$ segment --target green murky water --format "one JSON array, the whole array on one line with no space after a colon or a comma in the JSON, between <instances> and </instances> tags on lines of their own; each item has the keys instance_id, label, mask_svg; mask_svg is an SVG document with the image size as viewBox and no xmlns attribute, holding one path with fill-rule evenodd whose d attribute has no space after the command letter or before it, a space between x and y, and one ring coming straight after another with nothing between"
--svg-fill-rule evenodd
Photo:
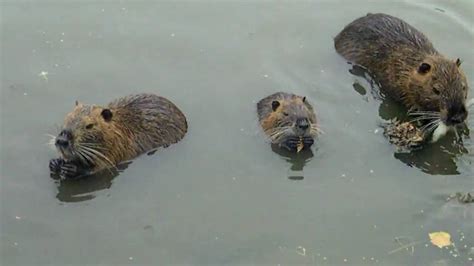
<instances>
[{"instance_id":1,"label":"green murky water","mask_svg":"<svg viewBox=\"0 0 474 266\"><path fill-rule=\"evenodd\" d=\"M474 257L474 207L445 200L450 193L474 190L473 149L472 133L466 132L461 144L451 135L419 152L398 154L381 134L380 123L401 109L388 100L382 101L372 96L369 83L362 78L349 74L349 65L334 52L332 38L350 21L369 12L384 12L400 17L427 34L440 51L452 58L460 57L472 88L474 84L474 1L406 1L351 1L281 2L239 1L216 2L104 1L10 1L1 3L1 166L0 265L126 265L130 264L235 265L472 265ZM153 92L173 100L187 115L190 129L183 141L151 156L141 156L117 177L105 175L76 182L59 182L49 178L48 161L57 154L46 143L75 101L104 104L117 97L138 92ZM271 148L264 138L257 123L255 105L260 98L277 91L287 91L307 96L317 110L323 132L312 152L293 157ZM429 244L428 233L442 230L450 233L456 246L440 249ZM413 249L395 251L401 245L417 242Z\"/></svg>"}]
</instances>

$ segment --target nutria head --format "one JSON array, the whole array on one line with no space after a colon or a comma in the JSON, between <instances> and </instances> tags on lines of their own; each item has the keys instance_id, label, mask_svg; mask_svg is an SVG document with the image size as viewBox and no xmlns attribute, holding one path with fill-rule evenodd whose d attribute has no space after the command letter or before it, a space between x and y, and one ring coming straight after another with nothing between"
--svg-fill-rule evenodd
<instances>
[{"instance_id":1,"label":"nutria head","mask_svg":"<svg viewBox=\"0 0 474 266\"><path fill-rule=\"evenodd\" d=\"M106 145L104 135L105 129L110 128L113 116L112 110L93 105L85 105L77 102L74 110L67 115L60 133L55 139L55 145L65 161L79 161L87 165L93 165L101 162L110 163L104 154Z\"/></svg>"},{"instance_id":2,"label":"nutria head","mask_svg":"<svg viewBox=\"0 0 474 266\"><path fill-rule=\"evenodd\" d=\"M318 132L316 117L312 106L306 101L306 97L284 94L280 94L281 97L272 97L271 101L265 101L266 107L259 106L259 109L264 108L268 110L268 115L261 122L263 128L265 132L271 139L272 143L277 144L291 151L296 151L298 144L302 142L304 144L304 148L308 148L314 143L314 139Z\"/></svg>"},{"instance_id":3,"label":"nutria head","mask_svg":"<svg viewBox=\"0 0 474 266\"><path fill-rule=\"evenodd\" d=\"M449 60L439 55L430 55L420 62L416 68L412 73L409 86L409 92L404 92L407 99L413 97L413 106L416 106L419 111L427 111L432 113L433 119L438 119L447 126L454 126L463 123L466 119L468 114L466 103L468 88L466 77L460 67L461 63L460 59L454 60Z\"/></svg>"}]
</instances>

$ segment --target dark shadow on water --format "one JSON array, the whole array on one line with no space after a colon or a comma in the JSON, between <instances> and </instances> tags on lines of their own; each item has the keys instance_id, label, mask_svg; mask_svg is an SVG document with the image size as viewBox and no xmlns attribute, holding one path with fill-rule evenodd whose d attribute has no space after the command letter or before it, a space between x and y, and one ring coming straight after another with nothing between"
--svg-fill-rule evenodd
<instances>
[{"instance_id":1,"label":"dark shadow on water","mask_svg":"<svg viewBox=\"0 0 474 266\"><path fill-rule=\"evenodd\" d=\"M304 180L303 170L304 166L309 162L314 155L313 154L312 149L305 149L297 153L291 152L286 149L278 147L280 146L273 144L271 146L273 152L279 155L287 162L291 164L290 171L288 178L291 180Z\"/></svg>"},{"instance_id":2,"label":"dark shadow on water","mask_svg":"<svg viewBox=\"0 0 474 266\"><path fill-rule=\"evenodd\" d=\"M461 173L458 171L457 158L468 153L468 151L464 146L457 138L454 133L450 132L447 136L444 137L436 143L431 143L419 150L408 152L395 152L394 157L409 166L415 167L428 174L435 175L457 175ZM460 134L469 134L468 131L462 130L461 129Z\"/></svg>"},{"instance_id":3,"label":"dark shadow on water","mask_svg":"<svg viewBox=\"0 0 474 266\"><path fill-rule=\"evenodd\" d=\"M394 158L411 167L415 167L428 174L437 175L455 175L459 174L457 163L458 157L468 153L467 149L462 145L462 138L458 139L453 132L449 132L447 136L444 137L436 143L428 143L422 149L409 152L394 152ZM387 97L380 91L379 86L371 77L365 68L355 65L348 71L354 75L364 78L369 83L371 88L366 88L356 81L353 85L354 90L365 99L368 90L374 98L380 102L379 109L379 117L387 121L395 118L402 121L409 121L408 112L406 108L389 97ZM469 131L466 126L457 130L460 136L469 136Z\"/></svg>"},{"instance_id":4,"label":"dark shadow on water","mask_svg":"<svg viewBox=\"0 0 474 266\"><path fill-rule=\"evenodd\" d=\"M113 180L118 175L127 168L130 163L129 162L118 165L117 169L109 169L103 170L95 174L75 180L56 180L58 191L56 197L60 202L80 202L90 200L96 197L96 193L103 190L108 189L112 186Z\"/></svg>"}]
</instances>

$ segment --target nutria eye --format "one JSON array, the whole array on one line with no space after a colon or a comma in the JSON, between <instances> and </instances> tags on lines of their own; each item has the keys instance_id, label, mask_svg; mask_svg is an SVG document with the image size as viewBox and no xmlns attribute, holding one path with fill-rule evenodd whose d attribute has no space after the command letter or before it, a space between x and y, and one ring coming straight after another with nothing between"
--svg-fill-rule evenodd
<instances>
[{"instance_id":1,"label":"nutria eye","mask_svg":"<svg viewBox=\"0 0 474 266\"><path fill-rule=\"evenodd\" d=\"M86 129L92 129L94 125L92 124L88 124L87 126L86 124Z\"/></svg>"},{"instance_id":2,"label":"nutria eye","mask_svg":"<svg viewBox=\"0 0 474 266\"><path fill-rule=\"evenodd\" d=\"M438 89L434 88L433 87L433 92L437 95L441 94L440 93L440 91Z\"/></svg>"},{"instance_id":3,"label":"nutria eye","mask_svg":"<svg viewBox=\"0 0 474 266\"><path fill-rule=\"evenodd\" d=\"M101 113L102 116L106 122L112 121L111 120L113 115L110 109L103 109Z\"/></svg>"},{"instance_id":4,"label":"nutria eye","mask_svg":"<svg viewBox=\"0 0 474 266\"><path fill-rule=\"evenodd\" d=\"M275 111L276 111L276 109L280 106L280 102L278 101L273 101L272 104L272 110Z\"/></svg>"},{"instance_id":5,"label":"nutria eye","mask_svg":"<svg viewBox=\"0 0 474 266\"><path fill-rule=\"evenodd\" d=\"M288 116L289 114L285 112L283 112L284 116Z\"/></svg>"},{"instance_id":6,"label":"nutria eye","mask_svg":"<svg viewBox=\"0 0 474 266\"><path fill-rule=\"evenodd\" d=\"M418 71L421 74L425 74L429 72L431 68L431 65L427 63L423 63L419 66Z\"/></svg>"}]
</instances>

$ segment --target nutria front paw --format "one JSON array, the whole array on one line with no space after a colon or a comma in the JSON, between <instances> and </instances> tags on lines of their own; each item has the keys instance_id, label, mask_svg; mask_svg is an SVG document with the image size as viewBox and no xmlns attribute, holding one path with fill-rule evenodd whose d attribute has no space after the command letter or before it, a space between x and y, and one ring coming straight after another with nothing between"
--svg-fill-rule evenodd
<instances>
[{"instance_id":1,"label":"nutria front paw","mask_svg":"<svg viewBox=\"0 0 474 266\"><path fill-rule=\"evenodd\" d=\"M71 163L67 163L65 162L61 165L59 174L62 180L63 179L72 179L77 178L83 174L79 167L76 165Z\"/></svg>"},{"instance_id":2,"label":"nutria front paw","mask_svg":"<svg viewBox=\"0 0 474 266\"><path fill-rule=\"evenodd\" d=\"M299 139L295 137L291 137L293 138L288 138L285 143L285 147L291 151L292 151L296 150L299 142Z\"/></svg>"},{"instance_id":3,"label":"nutria front paw","mask_svg":"<svg viewBox=\"0 0 474 266\"><path fill-rule=\"evenodd\" d=\"M311 137L304 137L303 140L304 147L309 147L313 145L314 143L314 139Z\"/></svg>"},{"instance_id":4,"label":"nutria front paw","mask_svg":"<svg viewBox=\"0 0 474 266\"><path fill-rule=\"evenodd\" d=\"M51 159L49 163L49 168L51 172L55 173L59 173L62 165L65 163L64 159L60 158L55 158L57 159Z\"/></svg>"}]
</instances>

